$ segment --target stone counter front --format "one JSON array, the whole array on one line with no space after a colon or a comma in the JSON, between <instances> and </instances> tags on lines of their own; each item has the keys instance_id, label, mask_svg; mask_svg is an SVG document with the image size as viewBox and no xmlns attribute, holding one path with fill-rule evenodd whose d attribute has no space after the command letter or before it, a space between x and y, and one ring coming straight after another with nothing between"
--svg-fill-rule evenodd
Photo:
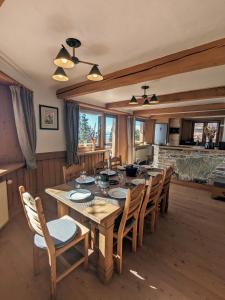
<instances>
[{"instance_id":1,"label":"stone counter front","mask_svg":"<svg viewBox=\"0 0 225 300\"><path fill-rule=\"evenodd\" d=\"M160 168L164 168L168 166L173 166L177 177L177 179L202 183L213 184L215 177L225 177L225 150L211 150L193 146L193 147L178 146L174 147L170 146L164 146L154 145L154 159L153 161L154 167Z\"/></svg>"}]
</instances>

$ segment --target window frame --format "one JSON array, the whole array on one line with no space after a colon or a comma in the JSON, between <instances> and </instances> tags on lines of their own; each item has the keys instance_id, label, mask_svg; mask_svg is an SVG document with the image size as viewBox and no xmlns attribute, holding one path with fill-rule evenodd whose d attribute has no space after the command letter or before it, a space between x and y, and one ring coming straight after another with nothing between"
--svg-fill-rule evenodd
<instances>
[{"instance_id":1,"label":"window frame","mask_svg":"<svg viewBox=\"0 0 225 300\"><path fill-rule=\"evenodd\" d=\"M81 108L79 112L79 125L80 123L80 115L83 114L97 115L99 117L98 126L99 137L98 138L98 144L96 144L96 150L98 150L103 149L102 145L103 137L101 128L103 128L103 126L104 114L101 112L96 110L90 109ZM78 143L78 147L79 151L86 152L86 151L90 151L92 149L92 145L93 144L89 143L86 145ZM78 137L79 139L79 134Z\"/></svg>"},{"instance_id":2,"label":"window frame","mask_svg":"<svg viewBox=\"0 0 225 300\"><path fill-rule=\"evenodd\" d=\"M208 125L206 124L213 123L217 123L218 125L218 129L217 131L215 144L218 144L219 142L220 133L221 127L221 120L217 120L211 119L213 120L197 120L192 122L192 138L194 142L194 129L195 123L203 123L203 129L202 142L199 143L199 145L204 145L206 142L206 136L204 132L204 127Z\"/></svg>"},{"instance_id":3,"label":"window frame","mask_svg":"<svg viewBox=\"0 0 225 300\"><path fill-rule=\"evenodd\" d=\"M135 146L144 145L146 141L146 128L147 124L145 123L147 123L145 119L139 118L135 118L134 123L134 144ZM136 139L135 135L136 129L136 121L141 122L144 124L143 131L143 141L137 142Z\"/></svg>"},{"instance_id":4,"label":"window frame","mask_svg":"<svg viewBox=\"0 0 225 300\"><path fill-rule=\"evenodd\" d=\"M112 142L111 145L106 144L106 118L109 117L114 118L116 121L116 126L115 131L116 137L118 137L118 116L116 115L105 113L104 116L104 130L103 134L104 138L103 141L104 139L104 149L112 149ZM117 146L117 138L116 139L115 144L116 142L115 149Z\"/></svg>"}]
</instances>

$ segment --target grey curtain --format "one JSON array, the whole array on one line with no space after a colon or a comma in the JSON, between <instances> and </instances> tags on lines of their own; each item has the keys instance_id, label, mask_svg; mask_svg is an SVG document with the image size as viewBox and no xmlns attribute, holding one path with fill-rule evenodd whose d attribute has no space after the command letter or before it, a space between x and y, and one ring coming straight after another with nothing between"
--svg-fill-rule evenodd
<instances>
[{"instance_id":1,"label":"grey curtain","mask_svg":"<svg viewBox=\"0 0 225 300\"><path fill-rule=\"evenodd\" d=\"M64 110L65 130L66 141L67 159L67 163L68 165L75 164L79 164L78 150L79 134L79 105L73 101L65 101L64 104Z\"/></svg>"},{"instance_id":2,"label":"grey curtain","mask_svg":"<svg viewBox=\"0 0 225 300\"><path fill-rule=\"evenodd\" d=\"M36 142L37 138L36 133L36 127L34 110L33 97L33 92L23 87L14 86L10 86L10 91L11 91L13 107L16 127L19 143L26 162L27 168L33 169L36 168L36 157L35 153L36 149Z\"/></svg>"},{"instance_id":3,"label":"grey curtain","mask_svg":"<svg viewBox=\"0 0 225 300\"><path fill-rule=\"evenodd\" d=\"M128 142L127 140L128 146L128 162L129 164L134 163L134 155L135 157L134 145L135 141L134 140L134 124L135 120L133 116L128 116L127 121L127 134Z\"/></svg>"}]
</instances>

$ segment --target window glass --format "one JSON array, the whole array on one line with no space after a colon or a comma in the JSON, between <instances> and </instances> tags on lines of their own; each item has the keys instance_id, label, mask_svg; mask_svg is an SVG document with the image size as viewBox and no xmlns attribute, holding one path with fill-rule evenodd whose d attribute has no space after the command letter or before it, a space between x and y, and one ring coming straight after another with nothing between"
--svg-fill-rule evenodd
<instances>
[{"instance_id":1,"label":"window glass","mask_svg":"<svg viewBox=\"0 0 225 300\"><path fill-rule=\"evenodd\" d=\"M145 143L144 142L144 129L145 123L144 121L136 120L135 123L135 144Z\"/></svg>"},{"instance_id":2,"label":"window glass","mask_svg":"<svg viewBox=\"0 0 225 300\"><path fill-rule=\"evenodd\" d=\"M116 124L116 117L112 116L106 116L105 119L105 146L112 146L113 142L115 142L115 138Z\"/></svg>"},{"instance_id":3,"label":"window glass","mask_svg":"<svg viewBox=\"0 0 225 300\"><path fill-rule=\"evenodd\" d=\"M201 143L203 142L203 133L204 123L194 123L194 131L193 136L194 142Z\"/></svg>"},{"instance_id":4,"label":"window glass","mask_svg":"<svg viewBox=\"0 0 225 300\"><path fill-rule=\"evenodd\" d=\"M89 113L80 111L79 126L79 144L80 146L84 146L91 145L93 138L95 141L96 146L99 146L99 133L100 119L100 115L93 113Z\"/></svg>"}]
</instances>

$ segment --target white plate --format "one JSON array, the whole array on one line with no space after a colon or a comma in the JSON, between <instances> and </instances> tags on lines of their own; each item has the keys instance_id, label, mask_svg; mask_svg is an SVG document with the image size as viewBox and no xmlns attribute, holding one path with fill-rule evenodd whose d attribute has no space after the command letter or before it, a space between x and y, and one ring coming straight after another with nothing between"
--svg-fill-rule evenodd
<instances>
[{"instance_id":1,"label":"white plate","mask_svg":"<svg viewBox=\"0 0 225 300\"><path fill-rule=\"evenodd\" d=\"M161 173L159 172L161 171L150 171L146 173L151 176L155 176Z\"/></svg>"},{"instance_id":2,"label":"white plate","mask_svg":"<svg viewBox=\"0 0 225 300\"><path fill-rule=\"evenodd\" d=\"M85 199L91 196L91 192L89 190L83 189L76 189L69 192L69 199L73 201L80 201Z\"/></svg>"},{"instance_id":3,"label":"white plate","mask_svg":"<svg viewBox=\"0 0 225 300\"><path fill-rule=\"evenodd\" d=\"M112 188L114 189L110 189L108 193L109 196L116 199L125 199L127 194L127 191L129 190L122 188Z\"/></svg>"},{"instance_id":4,"label":"white plate","mask_svg":"<svg viewBox=\"0 0 225 300\"><path fill-rule=\"evenodd\" d=\"M141 184L145 184L145 179L134 179L130 181L132 182L131 183L135 185Z\"/></svg>"},{"instance_id":5,"label":"white plate","mask_svg":"<svg viewBox=\"0 0 225 300\"><path fill-rule=\"evenodd\" d=\"M76 183L77 182L80 184L86 184L94 182L95 180L93 177L87 176L84 178L79 177L76 179Z\"/></svg>"},{"instance_id":6,"label":"white plate","mask_svg":"<svg viewBox=\"0 0 225 300\"><path fill-rule=\"evenodd\" d=\"M151 169L153 167L149 165L140 165L140 167L147 169Z\"/></svg>"},{"instance_id":7,"label":"white plate","mask_svg":"<svg viewBox=\"0 0 225 300\"><path fill-rule=\"evenodd\" d=\"M123 171L126 169L126 166L117 166L117 169Z\"/></svg>"},{"instance_id":8,"label":"white plate","mask_svg":"<svg viewBox=\"0 0 225 300\"><path fill-rule=\"evenodd\" d=\"M116 171L112 170L104 170L99 173L101 174L105 174L109 176L112 176L116 174Z\"/></svg>"}]
</instances>

